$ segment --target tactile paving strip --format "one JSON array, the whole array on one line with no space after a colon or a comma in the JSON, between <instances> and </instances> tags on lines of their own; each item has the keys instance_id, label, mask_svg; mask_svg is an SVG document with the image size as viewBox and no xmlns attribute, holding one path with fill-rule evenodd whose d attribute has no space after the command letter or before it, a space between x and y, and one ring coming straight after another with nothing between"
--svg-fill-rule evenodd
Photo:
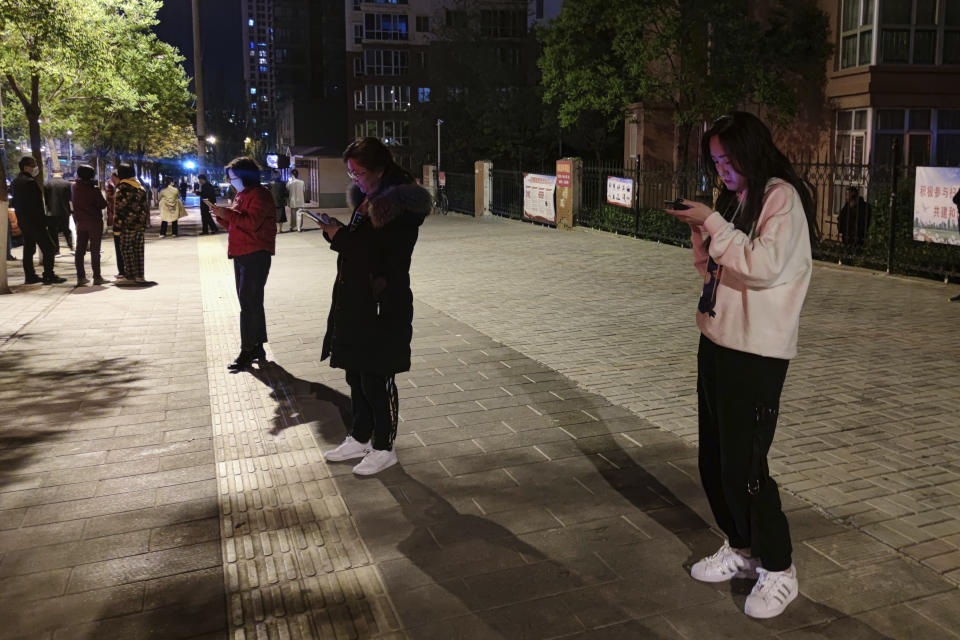
<instances>
[{"instance_id":1,"label":"tactile paving strip","mask_svg":"<svg viewBox=\"0 0 960 640\"><path fill-rule=\"evenodd\" d=\"M232 265L226 258L223 244L213 237L198 242L203 297L208 373L219 491L222 552L231 640L405 638L389 597L308 426L299 424L271 434L269 415L296 411L278 380L262 382L249 373L231 374L225 367L236 355L239 346L238 305L232 279ZM277 398L285 398L283 407L278 407Z\"/></svg>"}]
</instances>

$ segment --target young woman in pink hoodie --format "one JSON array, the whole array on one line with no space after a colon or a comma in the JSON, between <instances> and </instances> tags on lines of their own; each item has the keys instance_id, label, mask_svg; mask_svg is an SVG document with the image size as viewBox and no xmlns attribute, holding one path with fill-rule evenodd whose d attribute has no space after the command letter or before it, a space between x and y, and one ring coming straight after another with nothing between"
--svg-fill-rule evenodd
<instances>
[{"instance_id":1,"label":"young woman in pink hoodie","mask_svg":"<svg viewBox=\"0 0 960 640\"><path fill-rule=\"evenodd\" d=\"M696 320L701 333L698 357L699 466L705 492L718 526L728 538L717 552L693 564L691 576L705 582L720 582L736 577L759 577L745 603L745 614L764 619L779 615L798 594L797 571L793 564L789 526L781 506L777 485L768 472L767 457L777 422L780 397L790 359L796 356L799 318L812 271L811 246L817 231L812 187L801 179L773 142L769 129L754 115L737 111L716 121L703 137L703 155L713 160L708 166L720 192L715 207L683 199L684 209L668 209L668 213L691 226L695 265L705 279Z\"/></svg>"}]
</instances>

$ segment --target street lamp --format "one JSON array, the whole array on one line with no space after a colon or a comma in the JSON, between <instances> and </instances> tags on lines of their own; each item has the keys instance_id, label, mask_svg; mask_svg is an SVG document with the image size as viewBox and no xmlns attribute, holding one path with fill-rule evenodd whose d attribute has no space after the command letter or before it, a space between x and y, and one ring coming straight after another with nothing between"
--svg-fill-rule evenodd
<instances>
[{"instance_id":1,"label":"street lamp","mask_svg":"<svg viewBox=\"0 0 960 640\"><path fill-rule=\"evenodd\" d=\"M215 136L211 134L206 137L206 142L212 145L216 143L216 138Z\"/></svg>"},{"instance_id":2,"label":"street lamp","mask_svg":"<svg viewBox=\"0 0 960 640\"><path fill-rule=\"evenodd\" d=\"M73 155L72 140L73 130L68 129L66 133L68 137L69 156L69 160L70 172L72 175L73 171Z\"/></svg>"},{"instance_id":3,"label":"street lamp","mask_svg":"<svg viewBox=\"0 0 960 640\"><path fill-rule=\"evenodd\" d=\"M439 176L441 153L441 125L445 123L442 119L438 119L436 123L437 129L437 170Z\"/></svg>"}]
</instances>

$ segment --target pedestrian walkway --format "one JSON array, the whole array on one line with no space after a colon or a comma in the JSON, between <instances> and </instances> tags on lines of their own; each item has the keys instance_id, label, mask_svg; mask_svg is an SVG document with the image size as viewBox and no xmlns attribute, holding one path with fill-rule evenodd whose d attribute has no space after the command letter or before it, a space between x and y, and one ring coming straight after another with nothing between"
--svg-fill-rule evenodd
<instances>
[{"instance_id":1,"label":"pedestrian walkway","mask_svg":"<svg viewBox=\"0 0 960 640\"><path fill-rule=\"evenodd\" d=\"M250 373L227 373L238 345L237 308L225 235L195 237L199 215L193 210L178 239L147 238L146 277L159 283L148 289L22 285L0 300L0 638L697 638L960 638L960 443L958 348L952 334L960 307L945 302L953 287L819 264L802 321L800 354L788 373L781 424L771 459L791 522L802 595L781 617L761 623L741 614L750 582L705 585L689 579L688 565L720 545L696 476L694 307L699 285L687 250L580 229L565 233L512 221L451 216L428 218L414 256L415 327L413 369L397 378L401 398L400 465L368 479L352 476L349 463L327 464L319 453L342 439L349 405L343 374L318 360L336 261L318 230L281 234L266 294L270 363ZM62 275L72 277L72 263L57 262ZM12 285L23 281L10 262Z\"/></svg>"}]
</instances>

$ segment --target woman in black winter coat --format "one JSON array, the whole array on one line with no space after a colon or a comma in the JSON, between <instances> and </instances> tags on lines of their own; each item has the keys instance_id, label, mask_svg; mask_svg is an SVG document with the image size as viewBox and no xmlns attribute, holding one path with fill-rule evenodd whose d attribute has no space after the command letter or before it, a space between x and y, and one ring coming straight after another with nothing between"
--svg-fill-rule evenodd
<instances>
[{"instance_id":1,"label":"woman in black winter coat","mask_svg":"<svg viewBox=\"0 0 960 640\"><path fill-rule=\"evenodd\" d=\"M350 432L342 444L325 454L326 460L335 461L363 458L352 470L359 475L371 475L397 463L393 445L397 430L398 398L394 375L410 368L410 345L412 337L413 297L410 287L409 268L419 229L431 207L431 195L418 185L410 174L395 163L389 150L377 138L365 138L350 144L342 155L354 184L351 190L351 204L355 209L349 224L344 225L332 219L320 223L332 249L338 253L338 269L322 354L323 360L329 355L331 366L344 369L350 387L353 417Z\"/></svg>"}]
</instances>

